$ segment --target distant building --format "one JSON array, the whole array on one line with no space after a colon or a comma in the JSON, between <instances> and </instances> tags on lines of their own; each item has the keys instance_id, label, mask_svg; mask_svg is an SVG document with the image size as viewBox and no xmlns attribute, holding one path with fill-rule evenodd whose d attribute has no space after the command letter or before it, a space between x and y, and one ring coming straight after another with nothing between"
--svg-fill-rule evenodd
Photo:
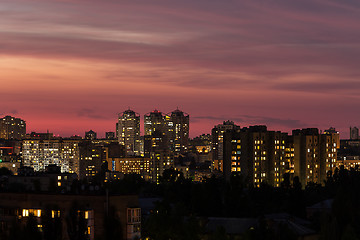
<instances>
[{"instance_id":1,"label":"distant building","mask_svg":"<svg viewBox=\"0 0 360 240\"><path fill-rule=\"evenodd\" d=\"M174 153L169 150L168 143L166 136L156 129L152 134L153 135L148 135L144 136L144 154L145 158L150 158L150 170L151 174L150 178L153 181L158 181L160 176L162 175L164 170L174 167Z\"/></svg>"},{"instance_id":2,"label":"distant building","mask_svg":"<svg viewBox=\"0 0 360 240\"><path fill-rule=\"evenodd\" d=\"M88 140L92 140L97 139L97 133L92 130L91 130L87 132L85 132L85 139Z\"/></svg>"},{"instance_id":3,"label":"distant building","mask_svg":"<svg viewBox=\"0 0 360 240\"><path fill-rule=\"evenodd\" d=\"M144 139L144 156L151 159L150 166L151 180L157 182L165 169L174 168L174 152L176 151L171 151L171 145L169 139L169 132L171 132L171 136L175 137L172 131L174 130L173 126L173 122L169 121L167 126L166 116L161 112L155 109L155 110L149 113L144 115L144 128L145 132ZM176 143L173 137L172 139L172 143Z\"/></svg>"},{"instance_id":4,"label":"distant building","mask_svg":"<svg viewBox=\"0 0 360 240\"><path fill-rule=\"evenodd\" d=\"M92 141L82 141L79 145L80 156L79 167L79 179L90 179L100 172L105 172L106 170L111 168L111 162L113 158L120 158L125 156L124 146L117 142L105 143L97 140Z\"/></svg>"},{"instance_id":5,"label":"distant building","mask_svg":"<svg viewBox=\"0 0 360 240\"><path fill-rule=\"evenodd\" d=\"M170 152L170 150L168 147L168 142L166 136L161 132L157 130L156 130L152 132L152 135L145 135L144 138L144 155L145 157L149 157L151 153L156 152L166 152L166 151Z\"/></svg>"},{"instance_id":6,"label":"distant building","mask_svg":"<svg viewBox=\"0 0 360 240\"><path fill-rule=\"evenodd\" d=\"M232 173L241 173L245 178L256 186L259 186L261 182L265 182L278 188L283 180L283 174L290 172L290 164L286 162L285 148L286 144L287 134L277 131L268 131L266 126L251 126L248 128L244 128L240 130L229 130L225 132L223 141L224 147L224 156L224 175L227 180L229 180Z\"/></svg>"},{"instance_id":7,"label":"distant building","mask_svg":"<svg viewBox=\"0 0 360 240\"><path fill-rule=\"evenodd\" d=\"M106 149L102 146L101 146L94 144L90 141L82 141L79 145L80 160L79 163L79 178L82 179L90 179L100 172L102 168L103 164L107 164L106 159L107 153Z\"/></svg>"},{"instance_id":8,"label":"distant building","mask_svg":"<svg viewBox=\"0 0 360 240\"><path fill-rule=\"evenodd\" d=\"M301 182L304 186L310 182L322 184L326 179L328 171L332 171L336 168L337 150L339 147L339 133L332 129L326 130L323 134L319 134L319 130L315 128L308 128L306 129L298 130L293 130L294 148L294 175L299 177Z\"/></svg>"},{"instance_id":9,"label":"distant building","mask_svg":"<svg viewBox=\"0 0 360 240\"><path fill-rule=\"evenodd\" d=\"M22 143L21 140L10 140L0 139L0 162L21 162L21 147Z\"/></svg>"},{"instance_id":10,"label":"distant building","mask_svg":"<svg viewBox=\"0 0 360 240\"><path fill-rule=\"evenodd\" d=\"M115 132L106 132L105 134L105 138L108 139L115 139Z\"/></svg>"},{"instance_id":11,"label":"distant building","mask_svg":"<svg viewBox=\"0 0 360 240\"><path fill-rule=\"evenodd\" d=\"M108 158L109 162L108 169L115 172L119 172L123 174L138 174L148 180L150 176L150 162L151 162L150 158L138 157L124 157L120 158L119 157L115 158Z\"/></svg>"},{"instance_id":12,"label":"distant building","mask_svg":"<svg viewBox=\"0 0 360 240\"><path fill-rule=\"evenodd\" d=\"M359 129L356 127L350 127L350 140L358 140L359 138Z\"/></svg>"},{"instance_id":13,"label":"distant building","mask_svg":"<svg viewBox=\"0 0 360 240\"><path fill-rule=\"evenodd\" d=\"M162 135L166 135L167 128L166 124L165 117L162 112L159 111L155 109L155 110L151 112L144 115L144 135L151 135L156 131L162 134Z\"/></svg>"},{"instance_id":14,"label":"distant building","mask_svg":"<svg viewBox=\"0 0 360 240\"><path fill-rule=\"evenodd\" d=\"M36 139L29 139L23 140L22 145L22 162L24 166L32 167L36 171L44 171L47 166L54 164L60 167L62 172L66 172L79 174L79 163L80 159L79 144L82 140L62 139Z\"/></svg>"},{"instance_id":15,"label":"distant building","mask_svg":"<svg viewBox=\"0 0 360 240\"><path fill-rule=\"evenodd\" d=\"M230 121L224 121L223 124L216 125L212 130L212 145L213 165L213 170L219 171L223 172L223 139L224 133L228 130L235 130L240 129L240 126L235 125L234 122Z\"/></svg>"},{"instance_id":16,"label":"distant building","mask_svg":"<svg viewBox=\"0 0 360 240\"><path fill-rule=\"evenodd\" d=\"M341 140L340 143L340 149L338 150L337 163L337 167L339 167L343 165L346 169L355 168L359 168L360 166L360 140L353 140L349 139L351 140Z\"/></svg>"},{"instance_id":17,"label":"distant building","mask_svg":"<svg viewBox=\"0 0 360 240\"><path fill-rule=\"evenodd\" d=\"M141 154L140 151L140 115L129 109L118 115L117 132L117 136L119 143L124 145L128 155L134 155L138 156Z\"/></svg>"},{"instance_id":18,"label":"distant building","mask_svg":"<svg viewBox=\"0 0 360 240\"><path fill-rule=\"evenodd\" d=\"M261 182L265 182L275 187L279 187L286 173L290 181L297 175L304 187L311 182L322 184L326 179L328 171L332 171L336 168L337 150L339 147L339 134L334 128L326 129L322 135L317 128L301 129L294 130L292 136L278 131L268 131L266 126L249 126L251 127L234 130L229 130L224 133L223 145L224 169L224 176L228 181L232 173L239 173L252 184L259 186Z\"/></svg>"},{"instance_id":19,"label":"distant building","mask_svg":"<svg viewBox=\"0 0 360 240\"><path fill-rule=\"evenodd\" d=\"M26 139L31 139L44 140L55 139L59 139L53 135L55 134L49 132L48 130L46 133L32 132L30 134L26 134L25 140Z\"/></svg>"},{"instance_id":20,"label":"distant building","mask_svg":"<svg viewBox=\"0 0 360 240\"><path fill-rule=\"evenodd\" d=\"M22 185L26 191L31 191L44 192L57 190L70 191L73 180L77 179L77 175L74 173L61 173L59 167L50 165L44 172L31 172L30 168L23 167L18 169L18 174L13 176L8 176L8 183L10 187L13 185Z\"/></svg>"},{"instance_id":21,"label":"distant building","mask_svg":"<svg viewBox=\"0 0 360 240\"><path fill-rule=\"evenodd\" d=\"M165 116L167 128L167 137L169 142L170 148L170 150L174 152L176 154L184 153L188 151L189 139L189 115L183 112L178 109L177 109Z\"/></svg>"},{"instance_id":22,"label":"distant building","mask_svg":"<svg viewBox=\"0 0 360 240\"><path fill-rule=\"evenodd\" d=\"M21 139L25 138L26 132L26 123L24 120L10 116L4 116L6 117L0 118L0 138L10 140L10 139L21 140Z\"/></svg>"},{"instance_id":23,"label":"distant building","mask_svg":"<svg viewBox=\"0 0 360 240\"><path fill-rule=\"evenodd\" d=\"M174 154L169 151L156 151L150 153L150 178L153 182L157 182L159 181L159 177L163 175L163 172L167 169L175 168L174 167Z\"/></svg>"},{"instance_id":24,"label":"distant building","mask_svg":"<svg viewBox=\"0 0 360 240\"><path fill-rule=\"evenodd\" d=\"M212 152L212 138L210 134L203 134L190 140L190 150L192 151L196 151L196 153L198 157L199 162L204 163L204 162L208 162L212 163L210 165L211 167L213 160Z\"/></svg>"}]
</instances>

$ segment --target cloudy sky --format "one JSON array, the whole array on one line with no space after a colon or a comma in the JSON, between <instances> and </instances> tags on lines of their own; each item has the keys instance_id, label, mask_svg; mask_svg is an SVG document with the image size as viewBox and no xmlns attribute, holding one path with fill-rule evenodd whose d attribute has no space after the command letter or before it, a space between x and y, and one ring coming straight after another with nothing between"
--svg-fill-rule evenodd
<instances>
[{"instance_id":1,"label":"cloudy sky","mask_svg":"<svg viewBox=\"0 0 360 240\"><path fill-rule=\"evenodd\" d=\"M287 0L186 0L179 1L167 0L78 0L0 0L0 116L13 115L27 120L27 131L49 131L65 136L76 134L83 135L84 131L93 129L102 137L105 131L115 131L116 114L130 108L142 115L155 109L167 113L178 108L190 114L190 133L192 137L202 133L209 133L213 126L229 119L242 126L266 124L270 130L290 131L295 128L314 127L325 129L332 126L339 130L342 138L348 138L348 126L360 126L360 1L314 0L291 1Z\"/></svg>"}]
</instances>

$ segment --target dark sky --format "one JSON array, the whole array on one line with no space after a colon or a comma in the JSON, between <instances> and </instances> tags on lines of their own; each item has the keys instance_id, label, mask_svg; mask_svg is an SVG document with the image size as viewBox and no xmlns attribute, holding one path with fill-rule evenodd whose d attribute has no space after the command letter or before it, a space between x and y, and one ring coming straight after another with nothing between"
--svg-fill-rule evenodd
<instances>
[{"instance_id":1,"label":"dark sky","mask_svg":"<svg viewBox=\"0 0 360 240\"><path fill-rule=\"evenodd\" d=\"M22 118L27 121L29 131L49 131L65 136L81 134L90 129L97 131L101 137L107 131L114 131L117 114L130 107L142 115L155 109L167 113L178 108L190 114L190 133L192 137L202 133L209 133L214 125L229 119L242 126L265 124L272 130L290 131L295 128L314 127L325 129L332 126L340 130L342 139L348 137L348 126L359 126L360 112L360 1L310 0L293 1L285 0L184 0L180 1L164 0L134 0L130 1L112 0L55 1L49 0L1 0L0 7L0 115L8 114Z\"/></svg>"}]
</instances>

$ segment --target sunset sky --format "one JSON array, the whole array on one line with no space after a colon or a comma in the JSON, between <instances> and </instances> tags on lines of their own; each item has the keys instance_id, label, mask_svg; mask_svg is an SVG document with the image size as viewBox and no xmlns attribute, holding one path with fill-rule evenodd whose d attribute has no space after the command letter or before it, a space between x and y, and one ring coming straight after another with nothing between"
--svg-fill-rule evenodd
<instances>
[{"instance_id":1,"label":"sunset sky","mask_svg":"<svg viewBox=\"0 0 360 240\"><path fill-rule=\"evenodd\" d=\"M290 131L295 128L316 127L323 130L332 126L341 132L341 138L348 138L349 126L360 126L360 0L237 0L133 0L129 1L115 0L0 0L0 116L10 115L22 118L27 121L27 131L49 131L63 136L80 135L91 128L103 137L105 131L114 131L118 113L130 108L142 115L156 109L167 113L179 108L190 115L190 137L203 133L210 133L213 126L229 119L242 127L257 124L266 124L270 130Z\"/></svg>"}]
</instances>

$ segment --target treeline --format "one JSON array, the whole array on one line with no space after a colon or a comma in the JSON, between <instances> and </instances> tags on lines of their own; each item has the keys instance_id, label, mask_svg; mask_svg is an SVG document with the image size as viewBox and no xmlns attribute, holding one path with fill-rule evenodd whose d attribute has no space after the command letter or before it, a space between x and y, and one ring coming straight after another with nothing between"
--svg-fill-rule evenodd
<instances>
[{"instance_id":1,"label":"treeline","mask_svg":"<svg viewBox=\"0 0 360 240\"><path fill-rule=\"evenodd\" d=\"M156 191L163 200L159 202L149 218L143 221L143 236L157 239L233 239L222 230L206 234L203 220L209 217L240 218L257 218L261 220L264 215L284 212L300 218L306 218L306 208L327 199L333 199L333 205L330 211L316 214L310 218L311 228L318 232L320 239L360 239L360 172L357 168L349 170L341 168L335 170L333 174L329 171L327 180L322 184L309 183L304 189L296 176L291 183L288 176L284 176L285 181L278 188L272 187L264 183L258 188L247 185L242 176L237 174L232 176L229 182L216 178L208 178L204 183L198 184L183 178L182 173L172 170L167 170L164 174L160 184L156 186ZM291 239L296 237L285 228L282 234L276 234L263 222L259 227L245 233L241 239Z\"/></svg>"}]
</instances>

